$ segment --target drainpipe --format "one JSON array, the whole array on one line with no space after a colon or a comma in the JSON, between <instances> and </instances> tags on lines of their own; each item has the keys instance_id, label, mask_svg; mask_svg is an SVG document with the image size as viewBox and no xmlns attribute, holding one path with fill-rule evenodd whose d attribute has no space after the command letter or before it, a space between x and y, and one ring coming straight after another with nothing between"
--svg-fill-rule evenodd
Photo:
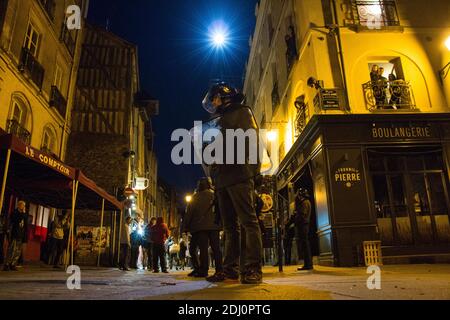
<instances>
[{"instance_id":1,"label":"drainpipe","mask_svg":"<svg viewBox=\"0 0 450 320\"><path fill-rule=\"evenodd\" d=\"M347 78L345 68L345 64L344 59L342 42L341 38L339 21L338 16L336 0L331 0L332 4L333 12L333 23L336 27L336 34L338 45L338 54L339 56L342 73L343 83L344 94L346 105L346 111L351 112L350 108L349 97L347 87Z\"/></svg>"}]
</instances>

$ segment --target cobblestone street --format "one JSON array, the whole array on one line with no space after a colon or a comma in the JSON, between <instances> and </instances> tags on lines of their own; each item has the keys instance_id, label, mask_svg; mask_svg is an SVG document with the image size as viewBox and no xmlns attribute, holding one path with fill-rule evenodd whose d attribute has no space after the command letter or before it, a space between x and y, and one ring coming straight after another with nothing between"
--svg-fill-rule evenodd
<instances>
[{"instance_id":1,"label":"cobblestone street","mask_svg":"<svg viewBox=\"0 0 450 320\"><path fill-rule=\"evenodd\" d=\"M450 300L450 265L399 265L382 267L381 290L368 290L366 283L369 276L364 268L338 268L318 267L311 273L298 273L295 267L287 267L283 273L279 274L276 268L265 268L264 284L257 286L247 286L235 283L211 284L202 279L194 280L187 277L187 271L156 275L145 271L131 271L126 273L113 269L82 269L81 290L68 290L66 284L69 275L62 271L55 271L47 267L26 267L18 272L0 272L0 299L82 300L87 299L114 300L217 300L357 300L392 300L396 299L407 300L416 299L437 300L441 299Z\"/></svg>"}]
</instances>

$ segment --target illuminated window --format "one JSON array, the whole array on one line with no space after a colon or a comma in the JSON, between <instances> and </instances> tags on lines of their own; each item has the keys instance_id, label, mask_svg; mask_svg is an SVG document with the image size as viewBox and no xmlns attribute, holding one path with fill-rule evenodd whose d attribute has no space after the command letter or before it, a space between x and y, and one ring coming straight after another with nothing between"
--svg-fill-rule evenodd
<instances>
[{"instance_id":1,"label":"illuminated window","mask_svg":"<svg viewBox=\"0 0 450 320\"><path fill-rule=\"evenodd\" d=\"M373 0L371 1L354 1L353 4L354 19L353 23L355 23L368 28L376 30L387 26L398 26L399 22L396 4L394 0Z\"/></svg>"},{"instance_id":2,"label":"illuminated window","mask_svg":"<svg viewBox=\"0 0 450 320\"><path fill-rule=\"evenodd\" d=\"M52 153L54 151L56 143L56 138L54 132L48 127L46 128L45 128L42 136L42 140L41 149L44 151L50 152Z\"/></svg>"},{"instance_id":3,"label":"illuminated window","mask_svg":"<svg viewBox=\"0 0 450 320\"><path fill-rule=\"evenodd\" d=\"M63 73L62 68L58 65L56 65L55 74L54 82L54 86L56 86L60 92L62 91L63 81Z\"/></svg>"},{"instance_id":4,"label":"illuminated window","mask_svg":"<svg viewBox=\"0 0 450 320\"><path fill-rule=\"evenodd\" d=\"M27 114L26 108L16 101L14 101L13 104L13 109L12 120L16 121L20 126L25 127Z\"/></svg>"},{"instance_id":5,"label":"illuminated window","mask_svg":"<svg viewBox=\"0 0 450 320\"><path fill-rule=\"evenodd\" d=\"M26 35L24 44L24 48L28 49L31 54L35 57L36 57L38 50L40 40L40 36L36 29L33 25L32 23L29 23Z\"/></svg>"}]
</instances>

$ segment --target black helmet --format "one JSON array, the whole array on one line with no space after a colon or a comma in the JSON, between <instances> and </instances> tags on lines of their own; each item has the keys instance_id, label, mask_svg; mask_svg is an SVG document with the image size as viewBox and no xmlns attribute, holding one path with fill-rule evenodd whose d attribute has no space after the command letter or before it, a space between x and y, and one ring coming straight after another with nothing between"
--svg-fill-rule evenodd
<instances>
[{"instance_id":1,"label":"black helmet","mask_svg":"<svg viewBox=\"0 0 450 320\"><path fill-rule=\"evenodd\" d=\"M198 191L202 191L210 189L214 188L213 187L212 179L208 177L202 177L198 182Z\"/></svg>"},{"instance_id":2,"label":"black helmet","mask_svg":"<svg viewBox=\"0 0 450 320\"><path fill-rule=\"evenodd\" d=\"M228 100L232 103L242 103L244 99L244 95L235 88L224 82L219 82L211 87L205 97L202 103L203 106L206 111L212 114L217 113L217 108L211 104L216 96L217 96L223 100Z\"/></svg>"},{"instance_id":3,"label":"black helmet","mask_svg":"<svg viewBox=\"0 0 450 320\"><path fill-rule=\"evenodd\" d=\"M309 192L308 190L304 188L299 188L296 194L297 197L307 198L310 198Z\"/></svg>"}]
</instances>

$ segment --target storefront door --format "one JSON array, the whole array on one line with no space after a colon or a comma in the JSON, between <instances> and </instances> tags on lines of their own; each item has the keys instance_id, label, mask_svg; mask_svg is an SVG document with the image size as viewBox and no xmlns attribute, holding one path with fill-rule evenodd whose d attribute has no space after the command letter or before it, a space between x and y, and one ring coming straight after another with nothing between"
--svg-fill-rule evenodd
<instances>
[{"instance_id":1,"label":"storefront door","mask_svg":"<svg viewBox=\"0 0 450 320\"><path fill-rule=\"evenodd\" d=\"M408 148L403 151L399 151L375 149L368 151L368 157L373 193L373 202L377 215L379 231L383 245L428 245L450 243L449 202L447 183L445 176L444 163L441 150L431 149L416 149Z\"/></svg>"}]
</instances>

